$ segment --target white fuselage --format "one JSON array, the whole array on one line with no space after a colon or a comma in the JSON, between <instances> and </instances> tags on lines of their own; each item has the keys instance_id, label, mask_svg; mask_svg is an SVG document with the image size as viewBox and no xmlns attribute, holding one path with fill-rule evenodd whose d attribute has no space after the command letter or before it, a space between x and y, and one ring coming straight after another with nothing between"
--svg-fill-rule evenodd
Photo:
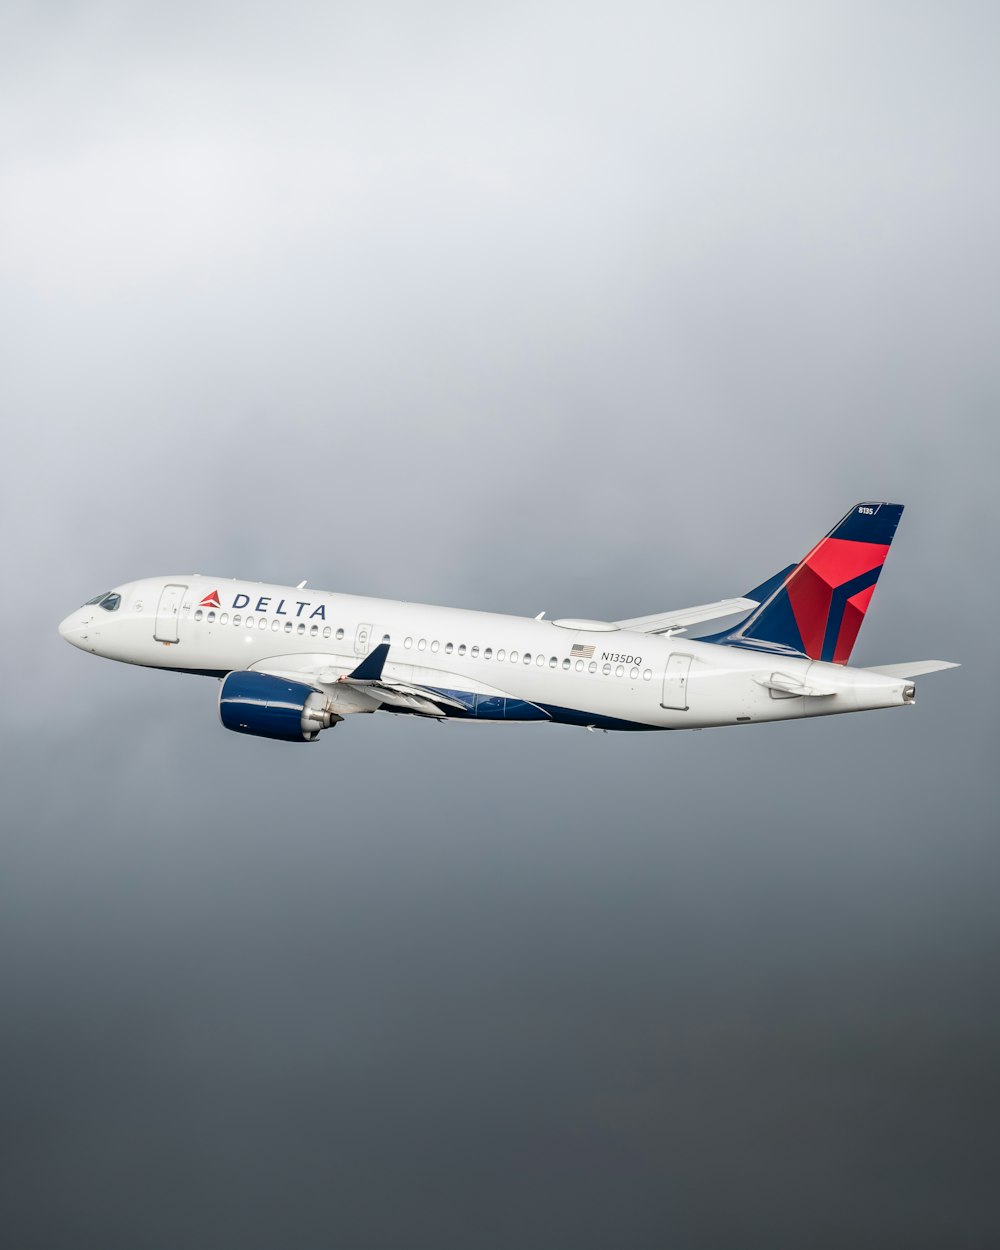
<instances>
[{"instance_id":1,"label":"white fuselage","mask_svg":"<svg viewBox=\"0 0 1000 1250\"><path fill-rule=\"evenodd\" d=\"M692 640L626 630L599 622L543 620L192 575L139 580L115 588L121 600L115 611L89 605L69 615L59 628L63 636L81 649L128 663L218 676L239 670L278 673L336 695L344 689L344 711L375 710L371 703L351 706L346 688L336 685L381 643L389 642L384 679L438 692L469 704L469 719L548 720L606 729L682 729L788 719L903 705L914 700L910 683L868 670Z\"/></svg>"}]
</instances>

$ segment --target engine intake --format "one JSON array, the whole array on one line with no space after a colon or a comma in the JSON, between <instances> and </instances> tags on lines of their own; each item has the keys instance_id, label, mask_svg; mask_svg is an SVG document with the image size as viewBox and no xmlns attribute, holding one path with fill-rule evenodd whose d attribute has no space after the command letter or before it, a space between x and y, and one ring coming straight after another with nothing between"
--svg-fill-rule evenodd
<instances>
[{"instance_id":1,"label":"engine intake","mask_svg":"<svg viewBox=\"0 0 1000 1250\"><path fill-rule=\"evenodd\" d=\"M252 671L233 671L225 678L220 691L219 708L220 719L225 727L236 732L285 741L306 742L314 740L321 730L339 723L343 718L335 713L326 696L310 685Z\"/></svg>"}]
</instances>

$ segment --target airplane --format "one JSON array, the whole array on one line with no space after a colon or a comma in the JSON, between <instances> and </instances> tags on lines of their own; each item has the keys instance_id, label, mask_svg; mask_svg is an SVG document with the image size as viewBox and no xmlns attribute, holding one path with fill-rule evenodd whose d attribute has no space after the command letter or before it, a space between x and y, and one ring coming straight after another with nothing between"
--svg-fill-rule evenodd
<instances>
[{"instance_id":1,"label":"airplane","mask_svg":"<svg viewBox=\"0 0 1000 1250\"><path fill-rule=\"evenodd\" d=\"M218 712L223 726L238 733L288 742L311 742L352 714L386 711L451 722L548 722L601 730L679 730L797 719L914 704L916 676L958 666L934 660L856 668L847 664L900 518L902 504L860 502L802 559L740 597L613 622L574 618L527 618L311 590L198 575L168 576L131 581L94 597L60 622L60 635L80 650L134 665L211 676L220 680ZM706 636L683 637L693 626L736 617L738 621Z\"/></svg>"}]
</instances>

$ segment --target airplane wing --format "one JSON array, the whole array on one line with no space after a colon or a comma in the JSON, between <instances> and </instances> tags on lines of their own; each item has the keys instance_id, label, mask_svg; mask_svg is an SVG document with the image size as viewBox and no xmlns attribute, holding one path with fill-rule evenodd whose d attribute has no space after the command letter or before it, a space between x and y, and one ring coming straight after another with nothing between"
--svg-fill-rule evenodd
<instances>
[{"instance_id":1,"label":"airplane wing","mask_svg":"<svg viewBox=\"0 0 1000 1250\"><path fill-rule=\"evenodd\" d=\"M741 597L634 618L614 622L620 629L653 634L685 630L688 626L742 612L748 612L758 606L758 600Z\"/></svg>"},{"instance_id":2,"label":"airplane wing","mask_svg":"<svg viewBox=\"0 0 1000 1250\"><path fill-rule=\"evenodd\" d=\"M340 677L337 682L337 690L344 686L377 702L382 707L394 707L436 717L446 716L445 707L468 712L467 704L430 689L406 683L375 680L356 680L350 677Z\"/></svg>"},{"instance_id":3,"label":"airplane wing","mask_svg":"<svg viewBox=\"0 0 1000 1250\"><path fill-rule=\"evenodd\" d=\"M434 717L445 717L445 708L468 711L467 705L435 690L413 684L383 678L383 671L389 648L389 644L380 644L349 673L339 673L326 664L305 672L302 668L284 667L281 659L268 661L257 670L301 682L306 679L328 695L340 712L371 712L380 707L400 709Z\"/></svg>"}]
</instances>

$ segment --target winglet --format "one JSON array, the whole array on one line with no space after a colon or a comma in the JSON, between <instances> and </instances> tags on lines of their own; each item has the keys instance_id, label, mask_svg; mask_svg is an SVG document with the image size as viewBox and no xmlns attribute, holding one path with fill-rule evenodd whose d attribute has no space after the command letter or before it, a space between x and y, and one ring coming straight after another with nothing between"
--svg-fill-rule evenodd
<instances>
[{"instance_id":1,"label":"winglet","mask_svg":"<svg viewBox=\"0 0 1000 1250\"><path fill-rule=\"evenodd\" d=\"M369 655L364 658L354 671L349 674L349 679L367 681L377 681L381 679L383 668L389 652L389 643L382 643L372 650Z\"/></svg>"}]
</instances>

